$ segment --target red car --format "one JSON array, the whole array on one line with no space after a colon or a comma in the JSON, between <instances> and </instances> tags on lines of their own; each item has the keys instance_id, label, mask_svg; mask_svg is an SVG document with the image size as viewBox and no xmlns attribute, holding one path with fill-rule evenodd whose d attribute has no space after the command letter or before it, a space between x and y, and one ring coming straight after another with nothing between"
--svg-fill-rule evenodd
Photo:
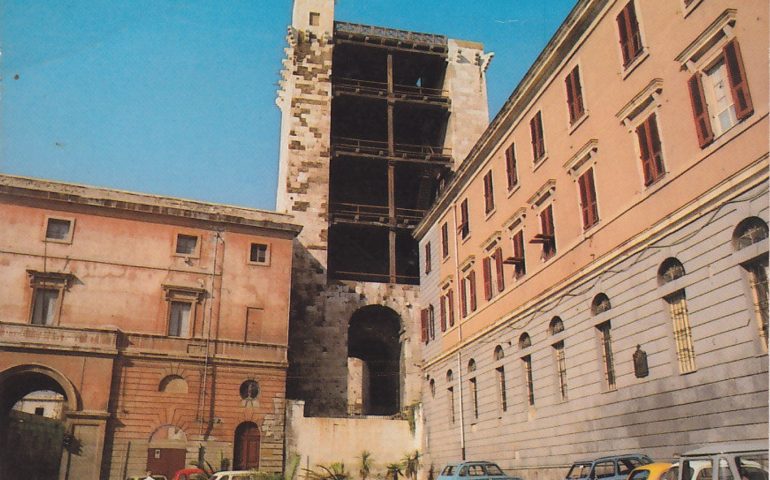
<instances>
[{"instance_id":1,"label":"red car","mask_svg":"<svg viewBox=\"0 0 770 480\"><path fill-rule=\"evenodd\" d=\"M185 468L177 471L174 475L172 480L208 480L208 475L204 471L198 468Z\"/></svg>"}]
</instances>

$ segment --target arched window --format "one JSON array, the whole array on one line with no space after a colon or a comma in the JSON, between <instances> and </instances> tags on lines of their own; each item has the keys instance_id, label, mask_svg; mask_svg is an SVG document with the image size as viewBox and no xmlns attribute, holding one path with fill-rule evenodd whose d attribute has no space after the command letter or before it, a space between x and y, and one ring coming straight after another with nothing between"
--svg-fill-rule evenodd
<instances>
[{"instance_id":1,"label":"arched window","mask_svg":"<svg viewBox=\"0 0 770 480\"><path fill-rule=\"evenodd\" d=\"M453 382L453 373L451 369L447 371L446 378L447 383L449 383Z\"/></svg>"},{"instance_id":2,"label":"arched window","mask_svg":"<svg viewBox=\"0 0 770 480\"><path fill-rule=\"evenodd\" d=\"M564 326L562 320L557 316L552 319L549 326L549 331L551 335L554 335L564 331Z\"/></svg>"},{"instance_id":3,"label":"arched window","mask_svg":"<svg viewBox=\"0 0 770 480\"><path fill-rule=\"evenodd\" d=\"M678 259L671 257L665 260L661 265L658 271L658 278L661 285L683 277L686 273L683 265Z\"/></svg>"},{"instance_id":4,"label":"arched window","mask_svg":"<svg viewBox=\"0 0 770 480\"><path fill-rule=\"evenodd\" d=\"M158 391L166 393L188 393L188 385L184 378L178 375L169 375L162 379L159 385Z\"/></svg>"},{"instance_id":5,"label":"arched window","mask_svg":"<svg viewBox=\"0 0 770 480\"><path fill-rule=\"evenodd\" d=\"M734 231L733 236L733 244L736 250L739 250L768 238L768 225L761 219L757 217L749 217L740 222Z\"/></svg>"},{"instance_id":6,"label":"arched window","mask_svg":"<svg viewBox=\"0 0 770 480\"><path fill-rule=\"evenodd\" d=\"M502 360L504 357L504 351L502 347L503 346L497 345L494 350L493 359L496 361Z\"/></svg>"},{"instance_id":7,"label":"arched window","mask_svg":"<svg viewBox=\"0 0 770 480\"><path fill-rule=\"evenodd\" d=\"M430 379L429 383L429 387L432 399L433 398L435 398L435 381L434 379Z\"/></svg>"},{"instance_id":8,"label":"arched window","mask_svg":"<svg viewBox=\"0 0 770 480\"><path fill-rule=\"evenodd\" d=\"M470 359L468 363L467 369L468 373L471 373L476 371L476 363L474 359Z\"/></svg>"},{"instance_id":9,"label":"arched window","mask_svg":"<svg viewBox=\"0 0 770 480\"><path fill-rule=\"evenodd\" d=\"M256 399L259 393L259 384L254 380L246 380L241 384L240 389L240 395L242 399L247 400L251 400Z\"/></svg>"},{"instance_id":10,"label":"arched window","mask_svg":"<svg viewBox=\"0 0 770 480\"><path fill-rule=\"evenodd\" d=\"M468 363L467 369L469 376L469 382L470 394L472 402L472 409L474 416L474 418L478 418L479 414L478 389L477 380L475 376L476 368L476 363L474 359L470 359Z\"/></svg>"},{"instance_id":11,"label":"arched window","mask_svg":"<svg viewBox=\"0 0 770 480\"><path fill-rule=\"evenodd\" d=\"M525 332L520 335L518 344L520 349L523 350L530 347L531 345L531 340L529 334Z\"/></svg>"},{"instance_id":12,"label":"arched window","mask_svg":"<svg viewBox=\"0 0 770 480\"><path fill-rule=\"evenodd\" d=\"M611 305L610 300L607 295L603 293L598 293L594 298L591 305L591 309L592 315L597 315L601 313L605 312L611 309Z\"/></svg>"}]
</instances>

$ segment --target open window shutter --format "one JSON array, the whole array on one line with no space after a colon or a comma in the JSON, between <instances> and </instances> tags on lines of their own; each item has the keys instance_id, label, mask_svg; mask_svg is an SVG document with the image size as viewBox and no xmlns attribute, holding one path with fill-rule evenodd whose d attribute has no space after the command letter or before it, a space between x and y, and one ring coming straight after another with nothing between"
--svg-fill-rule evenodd
<instances>
[{"instance_id":1,"label":"open window shutter","mask_svg":"<svg viewBox=\"0 0 770 480\"><path fill-rule=\"evenodd\" d=\"M531 130L532 145L533 151L534 160L538 159L543 156L542 143L541 115L539 111L531 120L530 124Z\"/></svg>"},{"instance_id":2,"label":"open window shutter","mask_svg":"<svg viewBox=\"0 0 770 480\"><path fill-rule=\"evenodd\" d=\"M634 58L640 53L642 49L640 32L634 5L633 0L625 7L627 11L629 46L631 55L630 59Z\"/></svg>"},{"instance_id":3,"label":"open window shutter","mask_svg":"<svg viewBox=\"0 0 770 480\"><path fill-rule=\"evenodd\" d=\"M572 72L573 81L572 79L573 88L575 119L581 117L584 112L582 94L582 90L580 80L579 69L576 65Z\"/></svg>"},{"instance_id":4,"label":"open window shutter","mask_svg":"<svg viewBox=\"0 0 770 480\"><path fill-rule=\"evenodd\" d=\"M734 39L724 46L725 63L727 67L730 86L738 120L742 120L751 115L754 111L739 45L737 41Z\"/></svg>"},{"instance_id":5,"label":"open window shutter","mask_svg":"<svg viewBox=\"0 0 770 480\"><path fill-rule=\"evenodd\" d=\"M628 4L617 17L617 21L620 38L619 40L623 58L624 64L628 63L632 57L630 47L630 43L629 41L631 34L628 29Z\"/></svg>"},{"instance_id":6,"label":"open window shutter","mask_svg":"<svg viewBox=\"0 0 770 480\"><path fill-rule=\"evenodd\" d=\"M592 225L596 223L598 219L598 212L595 187L594 173L592 168L585 173L586 181L586 189L587 197L589 205L588 211L589 215L590 225Z\"/></svg>"},{"instance_id":7,"label":"open window shutter","mask_svg":"<svg viewBox=\"0 0 770 480\"><path fill-rule=\"evenodd\" d=\"M690 96L699 144L702 149L713 141L714 136L706 104L705 96L702 84L700 73L696 73L688 81Z\"/></svg>"},{"instance_id":8,"label":"open window shutter","mask_svg":"<svg viewBox=\"0 0 770 480\"><path fill-rule=\"evenodd\" d=\"M497 281L498 291L501 292L504 290L504 277L503 260L502 249L498 247L495 252L494 258L495 258L496 265Z\"/></svg>"},{"instance_id":9,"label":"open window shutter","mask_svg":"<svg viewBox=\"0 0 770 480\"><path fill-rule=\"evenodd\" d=\"M447 313L446 309L447 297L445 296L441 296L440 307L440 323L441 331L445 333L447 326Z\"/></svg>"},{"instance_id":10,"label":"open window shutter","mask_svg":"<svg viewBox=\"0 0 770 480\"><path fill-rule=\"evenodd\" d=\"M508 185L508 189L512 189L516 185L518 181L516 167L516 161L514 153L514 146L513 144L505 151L506 159L506 166Z\"/></svg>"},{"instance_id":11,"label":"open window shutter","mask_svg":"<svg viewBox=\"0 0 770 480\"><path fill-rule=\"evenodd\" d=\"M647 125L650 150L652 155L653 165L655 176L655 178L659 178L664 172L663 160L661 144L657 124L656 116L653 112L647 119Z\"/></svg>"},{"instance_id":12,"label":"open window shutter","mask_svg":"<svg viewBox=\"0 0 770 480\"><path fill-rule=\"evenodd\" d=\"M514 257L524 260L524 246L523 231L519 231L514 235L513 241ZM526 272L525 263L522 262L515 265L516 273L517 276L523 275Z\"/></svg>"},{"instance_id":13,"label":"open window shutter","mask_svg":"<svg viewBox=\"0 0 770 480\"><path fill-rule=\"evenodd\" d=\"M485 257L482 262L483 268L483 277L484 285L485 299L488 300L492 298L491 273L491 263L489 257Z\"/></svg>"},{"instance_id":14,"label":"open window shutter","mask_svg":"<svg viewBox=\"0 0 770 480\"><path fill-rule=\"evenodd\" d=\"M450 327L454 326L455 321L454 320L454 308L453 295L453 291L451 288L447 293L447 303L449 322Z\"/></svg>"},{"instance_id":15,"label":"open window shutter","mask_svg":"<svg viewBox=\"0 0 770 480\"><path fill-rule=\"evenodd\" d=\"M461 224L462 234L464 235L468 228L468 203L466 198L461 204Z\"/></svg>"},{"instance_id":16,"label":"open window shutter","mask_svg":"<svg viewBox=\"0 0 770 480\"><path fill-rule=\"evenodd\" d=\"M461 315L463 318L467 316L467 303L466 282L467 282L465 278L463 278L460 283L460 297Z\"/></svg>"},{"instance_id":17,"label":"open window shutter","mask_svg":"<svg viewBox=\"0 0 770 480\"><path fill-rule=\"evenodd\" d=\"M428 310L424 308L421 312L421 336L422 342L427 343L428 339Z\"/></svg>"},{"instance_id":18,"label":"open window shutter","mask_svg":"<svg viewBox=\"0 0 770 480\"><path fill-rule=\"evenodd\" d=\"M475 271L471 271L468 278L469 284L470 305L470 309L472 312L476 310L477 306L476 295L476 290Z\"/></svg>"},{"instance_id":19,"label":"open window shutter","mask_svg":"<svg viewBox=\"0 0 770 480\"><path fill-rule=\"evenodd\" d=\"M584 228L586 228L591 225L591 220L589 211L590 209L590 204L587 179L587 174L585 173L578 178L579 191L581 206L582 217Z\"/></svg>"},{"instance_id":20,"label":"open window shutter","mask_svg":"<svg viewBox=\"0 0 770 480\"><path fill-rule=\"evenodd\" d=\"M577 114L575 107L575 103L573 81L573 77L574 69L566 78L565 80L567 96L567 100L570 120L572 121L576 118Z\"/></svg>"},{"instance_id":21,"label":"open window shutter","mask_svg":"<svg viewBox=\"0 0 770 480\"><path fill-rule=\"evenodd\" d=\"M648 139L647 122L645 121L637 127L636 132L637 133L643 170L645 185L650 184L655 180L652 163L652 159Z\"/></svg>"}]
</instances>

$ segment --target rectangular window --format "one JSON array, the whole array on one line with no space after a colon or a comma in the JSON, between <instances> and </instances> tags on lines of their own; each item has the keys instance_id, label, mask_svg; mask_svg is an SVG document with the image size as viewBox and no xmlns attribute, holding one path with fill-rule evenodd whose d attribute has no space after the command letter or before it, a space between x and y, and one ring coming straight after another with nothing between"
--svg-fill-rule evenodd
<instances>
[{"instance_id":1,"label":"rectangular window","mask_svg":"<svg viewBox=\"0 0 770 480\"><path fill-rule=\"evenodd\" d=\"M491 269L491 257L485 257L482 262L483 277L484 285L485 299L490 300L493 295L493 290L494 288L492 284L493 283Z\"/></svg>"},{"instance_id":2,"label":"rectangular window","mask_svg":"<svg viewBox=\"0 0 770 480\"><path fill-rule=\"evenodd\" d=\"M70 243L72 238L72 229L73 221L68 219L54 218L48 218L46 226L45 239L49 241L65 243Z\"/></svg>"},{"instance_id":3,"label":"rectangular window","mask_svg":"<svg viewBox=\"0 0 770 480\"><path fill-rule=\"evenodd\" d=\"M423 343L427 344L429 340L429 328L428 324L429 320L429 316L428 309L421 309L421 339Z\"/></svg>"},{"instance_id":4,"label":"rectangular window","mask_svg":"<svg viewBox=\"0 0 770 480\"><path fill-rule=\"evenodd\" d=\"M520 230L512 236L513 249L513 256L511 260L514 266L514 277L518 279L526 274L526 268L525 255L523 231Z\"/></svg>"},{"instance_id":5,"label":"rectangular window","mask_svg":"<svg viewBox=\"0 0 770 480\"><path fill-rule=\"evenodd\" d=\"M531 137L533 153L533 161L537 162L545 156L545 150L543 132L542 116L539 110L530 121Z\"/></svg>"},{"instance_id":6,"label":"rectangular window","mask_svg":"<svg viewBox=\"0 0 770 480\"><path fill-rule=\"evenodd\" d=\"M461 313L463 318L467 316L469 312L473 312L477 309L476 296L476 290L475 271L471 270L466 277L461 279Z\"/></svg>"},{"instance_id":7,"label":"rectangular window","mask_svg":"<svg viewBox=\"0 0 770 480\"><path fill-rule=\"evenodd\" d=\"M574 68L565 79L570 123L573 123L582 117L585 113L583 104L582 89L580 81L579 68L580 67L576 66Z\"/></svg>"},{"instance_id":8,"label":"rectangular window","mask_svg":"<svg viewBox=\"0 0 770 480\"><path fill-rule=\"evenodd\" d=\"M425 251L425 274L429 274L431 271L431 243L427 242L424 247Z\"/></svg>"},{"instance_id":9,"label":"rectangular window","mask_svg":"<svg viewBox=\"0 0 770 480\"><path fill-rule=\"evenodd\" d=\"M563 340L553 344L556 367L557 383L559 390L560 400L567 400L567 389L566 366L566 361Z\"/></svg>"},{"instance_id":10,"label":"rectangular window","mask_svg":"<svg viewBox=\"0 0 770 480\"><path fill-rule=\"evenodd\" d=\"M429 334L430 340L435 340L435 310L433 305L429 305L428 312L428 322Z\"/></svg>"},{"instance_id":11,"label":"rectangular window","mask_svg":"<svg viewBox=\"0 0 770 480\"><path fill-rule=\"evenodd\" d=\"M597 223L599 219L594 178L593 167L590 168L578 178L579 193L580 197L583 225L584 230L588 229Z\"/></svg>"},{"instance_id":12,"label":"rectangular window","mask_svg":"<svg viewBox=\"0 0 770 480\"><path fill-rule=\"evenodd\" d=\"M470 312L475 312L477 307L476 292L476 288L475 271L471 270L467 278L468 291L470 307Z\"/></svg>"},{"instance_id":13,"label":"rectangular window","mask_svg":"<svg viewBox=\"0 0 770 480\"><path fill-rule=\"evenodd\" d=\"M190 315L192 308L192 304L188 302L170 301L170 307L168 325L168 335L175 337L186 337L190 336Z\"/></svg>"},{"instance_id":14,"label":"rectangular window","mask_svg":"<svg viewBox=\"0 0 770 480\"><path fill-rule=\"evenodd\" d=\"M316 12L310 12L309 15L309 25L312 26L319 26L320 22L320 14Z\"/></svg>"},{"instance_id":15,"label":"rectangular window","mask_svg":"<svg viewBox=\"0 0 770 480\"><path fill-rule=\"evenodd\" d=\"M515 153L515 144L512 143L505 151L506 166L507 186L509 191L518 185L518 180L517 167Z\"/></svg>"},{"instance_id":16,"label":"rectangular window","mask_svg":"<svg viewBox=\"0 0 770 480\"><path fill-rule=\"evenodd\" d=\"M449 387L447 390L449 414L450 423L454 424L456 420L455 417L455 404L454 391L453 387Z\"/></svg>"},{"instance_id":17,"label":"rectangular window","mask_svg":"<svg viewBox=\"0 0 770 480\"><path fill-rule=\"evenodd\" d=\"M449 239L448 230L448 223L444 222L441 229L441 234L442 254L442 258L447 258L449 254L449 244L448 237Z\"/></svg>"},{"instance_id":18,"label":"rectangular window","mask_svg":"<svg viewBox=\"0 0 770 480\"><path fill-rule=\"evenodd\" d=\"M643 122L636 129L639 145L645 185L649 186L665 175L661 145L657 126L656 115L653 113Z\"/></svg>"},{"instance_id":19,"label":"rectangular window","mask_svg":"<svg viewBox=\"0 0 770 480\"><path fill-rule=\"evenodd\" d=\"M547 260L554 256L556 252L556 248L554 228L552 205L549 205L540 212L541 233L536 235L531 241L531 243L538 243L542 244L542 259Z\"/></svg>"},{"instance_id":20,"label":"rectangular window","mask_svg":"<svg viewBox=\"0 0 770 480\"><path fill-rule=\"evenodd\" d=\"M673 330L680 373L688 373L696 370L695 359L695 355L686 299L685 290L681 290L671 295L666 298L673 323Z\"/></svg>"},{"instance_id":21,"label":"rectangular window","mask_svg":"<svg viewBox=\"0 0 770 480\"><path fill-rule=\"evenodd\" d=\"M498 386L500 405L502 412L507 411L507 400L506 391L505 374L504 367L500 367L496 368L498 382Z\"/></svg>"},{"instance_id":22,"label":"rectangular window","mask_svg":"<svg viewBox=\"0 0 770 480\"><path fill-rule=\"evenodd\" d=\"M464 199L461 203L460 207L461 215L461 224L459 229L461 234L461 238L465 239L469 234L469 221L468 200Z\"/></svg>"},{"instance_id":23,"label":"rectangular window","mask_svg":"<svg viewBox=\"0 0 770 480\"><path fill-rule=\"evenodd\" d=\"M183 234L178 234L176 242L175 253L179 255L192 256L197 255L198 240L198 236L187 235Z\"/></svg>"},{"instance_id":24,"label":"rectangular window","mask_svg":"<svg viewBox=\"0 0 770 480\"><path fill-rule=\"evenodd\" d=\"M604 370L605 385L610 390L616 390L616 382L612 349L611 342L611 325L610 321L600 324L596 327L600 334L601 349L602 359Z\"/></svg>"},{"instance_id":25,"label":"rectangular window","mask_svg":"<svg viewBox=\"0 0 770 480\"><path fill-rule=\"evenodd\" d=\"M527 392L528 403L531 407L535 405L533 378L531 355L526 356L522 357L522 361L525 375L525 381Z\"/></svg>"},{"instance_id":26,"label":"rectangular window","mask_svg":"<svg viewBox=\"0 0 770 480\"><path fill-rule=\"evenodd\" d=\"M441 295L440 300L440 327L442 332L445 332L447 328L447 295Z\"/></svg>"},{"instance_id":27,"label":"rectangular window","mask_svg":"<svg viewBox=\"0 0 770 480\"><path fill-rule=\"evenodd\" d=\"M455 323L454 310L453 294L453 290L451 288L447 293L447 303L448 315L449 327L453 327Z\"/></svg>"},{"instance_id":28,"label":"rectangular window","mask_svg":"<svg viewBox=\"0 0 770 480\"><path fill-rule=\"evenodd\" d=\"M504 290L504 277L503 264L502 249L498 247L491 255L483 259L483 272L485 296L486 300L490 300L495 294ZM492 267L494 263L494 274Z\"/></svg>"},{"instance_id":29,"label":"rectangular window","mask_svg":"<svg viewBox=\"0 0 770 480\"><path fill-rule=\"evenodd\" d=\"M631 0L623 9L617 18L620 40L620 46L622 54L624 66L627 66L642 53L643 50L640 31L635 10L634 1Z\"/></svg>"},{"instance_id":30,"label":"rectangular window","mask_svg":"<svg viewBox=\"0 0 770 480\"><path fill-rule=\"evenodd\" d=\"M476 378L472 378L469 380L470 388L470 392L472 400L474 418L478 418L479 414L478 403L478 393L477 382Z\"/></svg>"},{"instance_id":31,"label":"rectangular window","mask_svg":"<svg viewBox=\"0 0 770 480\"><path fill-rule=\"evenodd\" d=\"M59 296L59 290L48 288L35 288L33 294L33 306L31 319L31 323L35 325L53 325L55 322Z\"/></svg>"},{"instance_id":32,"label":"rectangular window","mask_svg":"<svg viewBox=\"0 0 770 480\"><path fill-rule=\"evenodd\" d=\"M484 177L484 193L485 209L485 213L490 213L494 208L493 184L492 171L489 171Z\"/></svg>"},{"instance_id":33,"label":"rectangular window","mask_svg":"<svg viewBox=\"0 0 770 480\"><path fill-rule=\"evenodd\" d=\"M259 243L252 243L250 247L249 262L256 264L269 264L269 250L268 245Z\"/></svg>"},{"instance_id":34,"label":"rectangular window","mask_svg":"<svg viewBox=\"0 0 770 480\"><path fill-rule=\"evenodd\" d=\"M739 45L735 38L724 46L722 53L715 62L704 68L702 72L696 72L688 81L690 96L699 144L702 148L708 145L716 138L734 126L740 121L752 115L754 110Z\"/></svg>"},{"instance_id":35,"label":"rectangular window","mask_svg":"<svg viewBox=\"0 0 770 480\"><path fill-rule=\"evenodd\" d=\"M749 278L749 283L753 296L753 302L759 329L760 337L766 349L768 348L768 309L770 308L768 302L768 281L767 268L763 260L756 260L745 265Z\"/></svg>"}]
</instances>

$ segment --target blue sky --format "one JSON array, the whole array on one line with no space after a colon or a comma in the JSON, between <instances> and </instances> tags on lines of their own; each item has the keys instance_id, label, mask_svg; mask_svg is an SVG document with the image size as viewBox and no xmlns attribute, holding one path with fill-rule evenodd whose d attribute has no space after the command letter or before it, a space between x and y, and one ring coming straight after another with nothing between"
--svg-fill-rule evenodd
<instances>
[{"instance_id":1,"label":"blue sky","mask_svg":"<svg viewBox=\"0 0 770 480\"><path fill-rule=\"evenodd\" d=\"M111 0L1 0L0 13L0 172L5 173L273 210L277 178L279 117L275 99L292 0L178 0L137 0L118 2ZM337 0L335 19L438 34L481 42L496 55L487 74L490 113L493 117L574 4L573 0Z\"/></svg>"}]
</instances>

